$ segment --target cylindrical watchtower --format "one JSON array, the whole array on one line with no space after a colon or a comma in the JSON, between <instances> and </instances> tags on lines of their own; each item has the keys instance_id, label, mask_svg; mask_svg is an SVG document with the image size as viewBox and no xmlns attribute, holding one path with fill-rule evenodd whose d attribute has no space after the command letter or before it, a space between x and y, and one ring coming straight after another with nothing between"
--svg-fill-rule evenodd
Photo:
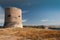
<instances>
[{"instance_id":1,"label":"cylindrical watchtower","mask_svg":"<svg viewBox=\"0 0 60 40\"><path fill-rule=\"evenodd\" d=\"M14 7L8 7L10 8L5 8L5 21L4 26L7 27L11 27L9 26L14 27L19 27L23 28L22 25L22 10L18 8Z\"/></svg>"}]
</instances>

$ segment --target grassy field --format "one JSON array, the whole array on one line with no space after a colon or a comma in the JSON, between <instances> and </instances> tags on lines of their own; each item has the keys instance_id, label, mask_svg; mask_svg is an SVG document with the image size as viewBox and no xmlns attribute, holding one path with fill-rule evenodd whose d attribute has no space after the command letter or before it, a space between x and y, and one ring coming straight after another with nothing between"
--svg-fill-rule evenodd
<instances>
[{"instance_id":1,"label":"grassy field","mask_svg":"<svg viewBox=\"0 0 60 40\"><path fill-rule=\"evenodd\" d=\"M0 31L0 40L60 40L60 30L53 30L45 29L33 28L1 28Z\"/></svg>"}]
</instances>

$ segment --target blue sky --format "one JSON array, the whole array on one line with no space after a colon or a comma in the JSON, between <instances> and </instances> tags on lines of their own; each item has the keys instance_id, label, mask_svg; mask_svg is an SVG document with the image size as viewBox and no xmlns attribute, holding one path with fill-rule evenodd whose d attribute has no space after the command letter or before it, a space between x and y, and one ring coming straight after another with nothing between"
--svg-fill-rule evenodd
<instances>
[{"instance_id":1,"label":"blue sky","mask_svg":"<svg viewBox=\"0 0 60 40\"><path fill-rule=\"evenodd\" d=\"M0 25L2 26L4 22L4 16L5 12L4 14L4 8L7 7L17 7L22 9L23 13L22 12L23 18L23 24L26 25L60 25L60 0L0 0Z\"/></svg>"}]
</instances>

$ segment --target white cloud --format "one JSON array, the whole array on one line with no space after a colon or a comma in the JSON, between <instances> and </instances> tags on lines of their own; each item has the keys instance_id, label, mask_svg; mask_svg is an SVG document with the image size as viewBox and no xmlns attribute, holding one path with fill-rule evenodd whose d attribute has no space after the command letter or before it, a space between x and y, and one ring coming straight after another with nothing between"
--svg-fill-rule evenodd
<instances>
[{"instance_id":1,"label":"white cloud","mask_svg":"<svg viewBox=\"0 0 60 40\"><path fill-rule=\"evenodd\" d=\"M1 13L0 14L0 18L4 18L5 15Z\"/></svg>"},{"instance_id":2,"label":"white cloud","mask_svg":"<svg viewBox=\"0 0 60 40\"><path fill-rule=\"evenodd\" d=\"M41 22L46 22L50 20L46 19L45 20L41 20Z\"/></svg>"},{"instance_id":3,"label":"white cloud","mask_svg":"<svg viewBox=\"0 0 60 40\"><path fill-rule=\"evenodd\" d=\"M0 23L4 23L4 19L0 19Z\"/></svg>"},{"instance_id":4,"label":"white cloud","mask_svg":"<svg viewBox=\"0 0 60 40\"><path fill-rule=\"evenodd\" d=\"M29 11L28 10L24 10L24 11L21 12L23 13L29 13Z\"/></svg>"},{"instance_id":5,"label":"white cloud","mask_svg":"<svg viewBox=\"0 0 60 40\"><path fill-rule=\"evenodd\" d=\"M4 17L4 10L0 5L0 18L3 17Z\"/></svg>"},{"instance_id":6,"label":"white cloud","mask_svg":"<svg viewBox=\"0 0 60 40\"><path fill-rule=\"evenodd\" d=\"M25 20L22 20L22 22L27 22L27 19L23 19Z\"/></svg>"},{"instance_id":7,"label":"white cloud","mask_svg":"<svg viewBox=\"0 0 60 40\"><path fill-rule=\"evenodd\" d=\"M0 5L0 24L4 23L4 10Z\"/></svg>"}]
</instances>

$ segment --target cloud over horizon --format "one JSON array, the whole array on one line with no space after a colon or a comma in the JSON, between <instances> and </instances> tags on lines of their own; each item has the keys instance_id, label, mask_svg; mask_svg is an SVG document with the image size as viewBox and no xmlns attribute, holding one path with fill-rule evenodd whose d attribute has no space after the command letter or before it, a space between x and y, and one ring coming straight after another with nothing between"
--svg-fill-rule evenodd
<instances>
[{"instance_id":1,"label":"cloud over horizon","mask_svg":"<svg viewBox=\"0 0 60 40\"><path fill-rule=\"evenodd\" d=\"M27 19L23 19L22 22L27 22Z\"/></svg>"},{"instance_id":2,"label":"cloud over horizon","mask_svg":"<svg viewBox=\"0 0 60 40\"><path fill-rule=\"evenodd\" d=\"M0 5L0 26L3 26L4 22L4 10Z\"/></svg>"},{"instance_id":3,"label":"cloud over horizon","mask_svg":"<svg viewBox=\"0 0 60 40\"><path fill-rule=\"evenodd\" d=\"M50 20L47 19L43 19L45 20L41 20L41 22L46 22Z\"/></svg>"}]
</instances>

